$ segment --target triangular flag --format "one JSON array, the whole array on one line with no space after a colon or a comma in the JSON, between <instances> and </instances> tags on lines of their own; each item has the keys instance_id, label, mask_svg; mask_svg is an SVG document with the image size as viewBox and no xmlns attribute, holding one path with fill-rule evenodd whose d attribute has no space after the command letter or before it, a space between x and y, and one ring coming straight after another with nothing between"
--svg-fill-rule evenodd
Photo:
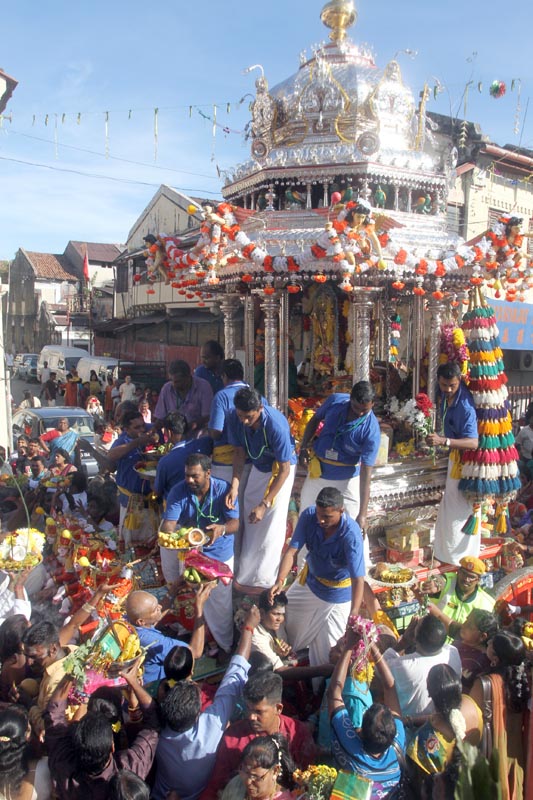
<instances>
[{"instance_id":1,"label":"triangular flag","mask_svg":"<svg viewBox=\"0 0 533 800\"><path fill-rule=\"evenodd\" d=\"M84 278L87 283L89 282L89 269L88 248L86 244L85 251L85 252L83 264L83 274Z\"/></svg>"}]
</instances>

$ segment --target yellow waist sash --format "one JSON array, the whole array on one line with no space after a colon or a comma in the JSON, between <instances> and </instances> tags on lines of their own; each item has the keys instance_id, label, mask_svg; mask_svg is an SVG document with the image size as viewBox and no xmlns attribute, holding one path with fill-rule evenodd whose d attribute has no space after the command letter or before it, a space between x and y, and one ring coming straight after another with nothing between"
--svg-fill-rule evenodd
<instances>
[{"instance_id":1,"label":"yellow waist sash","mask_svg":"<svg viewBox=\"0 0 533 800\"><path fill-rule=\"evenodd\" d=\"M452 463L452 468L450 472L450 477L457 480L460 480L462 476L462 469L461 454L459 450L455 449L451 449L449 454L449 458Z\"/></svg>"},{"instance_id":2,"label":"yellow waist sash","mask_svg":"<svg viewBox=\"0 0 533 800\"><path fill-rule=\"evenodd\" d=\"M340 581L333 581L316 576L314 576L317 581L328 588L347 588L351 586L351 577ZM309 570L308 565L305 564L297 579L302 587L307 581Z\"/></svg>"},{"instance_id":3,"label":"yellow waist sash","mask_svg":"<svg viewBox=\"0 0 533 800\"><path fill-rule=\"evenodd\" d=\"M355 467L355 464L348 464L331 459L318 456L313 452L310 456L308 470L308 476L313 479L320 478L322 473L321 463L341 467Z\"/></svg>"},{"instance_id":4,"label":"yellow waist sash","mask_svg":"<svg viewBox=\"0 0 533 800\"><path fill-rule=\"evenodd\" d=\"M227 444L223 445L214 446L213 451L213 460L223 465L231 465L233 461L233 455L234 449L233 445Z\"/></svg>"}]
</instances>

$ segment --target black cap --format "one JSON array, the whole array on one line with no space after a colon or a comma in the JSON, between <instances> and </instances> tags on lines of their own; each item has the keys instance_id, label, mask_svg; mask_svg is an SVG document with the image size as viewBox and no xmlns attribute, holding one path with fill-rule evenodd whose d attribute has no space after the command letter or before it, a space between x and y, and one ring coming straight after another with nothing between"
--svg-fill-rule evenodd
<instances>
[{"instance_id":1,"label":"black cap","mask_svg":"<svg viewBox=\"0 0 533 800\"><path fill-rule=\"evenodd\" d=\"M147 234L144 238L143 236L143 241L144 241L150 244L154 244L157 242L157 238L152 234Z\"/></svg>"}]
</instances>

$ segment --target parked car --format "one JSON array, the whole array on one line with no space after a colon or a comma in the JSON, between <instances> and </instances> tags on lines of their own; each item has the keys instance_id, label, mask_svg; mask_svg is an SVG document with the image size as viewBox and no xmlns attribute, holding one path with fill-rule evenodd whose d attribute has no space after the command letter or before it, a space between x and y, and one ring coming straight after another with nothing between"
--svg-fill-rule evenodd
<instances>
[{"instance_id":1,"label":"parked car","mask_svg":"<svg viewBox=\"0 0 533 800\"><path fill-rule=\"evenodd\" d=\"M18 436L24 434L33 438L41 436L45 432L56 428L59 420L64 417L68 418L70 427L76 431L82 438L94 446L94 419L88 412L81 408L73 407L57 407L30 408L17 411L13 416L12 430L13 434L13 446L15 450ZM76 451L74 463L77 467L85 472L89 478L97 474L99 470L98 463L92 455L83 451Z\"/></svg>"},{"instance_id":2,"label":"parked car","mask_svg":"<svg viewBox=\"0 0 533 800\"><path fill-rule=\"evenodd\" d=\"M20 353L15 356L13 367L13 377L20 377L20 370L22 366L24 361L29 358L34 356L38 359L38 354L24 353Z\"/></svg>"},{"instance_id":3,"label":"parked car","mask_svg":"<svg viewBox=\"0 0 533 800\"><path fill-rule=\"evenodd\" d=\"M37 368L38 356L36 355L25 356L21 365L18 369L18 377L29 382L37 382Z\"/></svg>"}]
</instances>

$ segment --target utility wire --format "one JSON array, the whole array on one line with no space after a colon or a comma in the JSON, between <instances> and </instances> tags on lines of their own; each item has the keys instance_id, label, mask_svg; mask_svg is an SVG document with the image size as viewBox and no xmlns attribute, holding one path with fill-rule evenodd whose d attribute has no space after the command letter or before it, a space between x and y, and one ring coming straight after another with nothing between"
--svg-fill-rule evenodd
<instances>
[{"instance_id":1,"label":"utility wire","mask_svg":"<svg viewBox=\"0 0 533 800\"><path fill-rule=\"evenodd\" d=\"M107 156L103 153L84 148L71 145L28 134L9 128L8 135L15 134L15 135L61 147L102 157L108 160L114 160L134 165L171 172L179 173L196 177L206 178L212 180L218 180L218 176L208 175L201 173L197 173L184 170L166 167L154 164L127 159L122 157L114 156L110 154Z\"/></svg>"},{"instance_id":2,"label":"utility wire","mask_svg":"<svg viewBox=\"0 0 533 800\"><path fill-rule=\"evenodd\" d=\"M0 160L16 163L49 170L79 175L84 177L95 178L103 180L108 180L119 183L134 184L153 187L159 187L160 184L132 179L122 178L87 172L80 170L65 168L19 159L4 156L0 156ZM205 194L220 195L220 192L216 192L204 189L188 189L181 187L171 187L187 194Z\"/></svg>"}]
</instances>

